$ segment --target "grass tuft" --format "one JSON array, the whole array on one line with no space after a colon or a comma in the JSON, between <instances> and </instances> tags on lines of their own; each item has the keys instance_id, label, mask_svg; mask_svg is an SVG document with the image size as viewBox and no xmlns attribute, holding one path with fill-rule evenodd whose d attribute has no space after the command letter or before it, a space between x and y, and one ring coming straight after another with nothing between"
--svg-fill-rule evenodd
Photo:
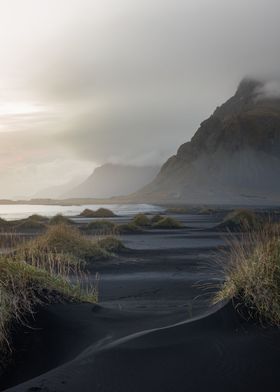
<instances>
[{"instance_id":1,"label":"grass tuft","mask_svg":"<svg viewBox=\"0 0 280 392\"><path fill-rule=\"evenodd\" d=\"M145 214L141 213L135 215L132 222L135 225L139 227L149 227L151 224L150 220Z\"/></svg>"},{"instance_id":2,"label":"grass tuft","mask_svg":"<svg viewBox=\"0 0 280 392\"><path fill-rule=\"evenodd\" d=\"M112 252L114 253L119 252L125 250L125 247L121 241L114 237L109 236L109 237L104 238L99 240L98 243L98 244L101 248L106 250L106 251L111 253Z\"/></svg>"},{"instance_id":3,"label":"grass tuft","mask_svg":"<svg viewBox=\"0 0 280 392\"><path fill-rule=\"evenodd\" d=\"M129 222L131 223L126 223L118 225L118 230L119 234L139 234L143 233L143 229L135 224L136 223Z\"/></svg>"},{"instance_id":4,"label":"grass tuft","mask_svg":"<svg viewBox=\"0 0 280 392\"><path fill-rule=\"evenodd\" d=\"M169 217L163 217L162 219L157 222L153 225L154 228L163 229L179 229L183 227L183 225L177 220L173 218Z\"/></svg>"},{"instance_id":5,"label":"grass tuft","mask_svg":"<svg viewBox=\"0 0 280 392\"><path fill-rule=\"evenodd\" d=\"M154 215L150 220L151 223L153 224L157 223L163 219L164 217L162 215L158 214L156 215Z\"/></svg>"},{"instance_id":6,"label":"grass tuft","mask_svg":"<svg viewBox=\"0 0 280 392\"><path fill-rule=\"evenodd\" d=\"M116 215L110 209L104 208L99 208L98 210L94 211L90 209L86 209L82 212L81 212L79 216L87 218L106 218L115 217Z\"/></svg>"},{"instance_id":7,"label":"grass tuft","mask_svg":"<svg viewBox=\"0 0 280 392\"><path fill-rule=\"evenodd\" d=\"M17 256L22 258L26 262L39 267L50 264L50 258L54 259L51 264L56 264L56 260L58 260L62 263L64 259L73 265L80 263L103 259L108 256L107 252L99 246L97 241L91 240L84 236L75 228L71 226L63 224L52 226L51 225L45 233L27 242L19 247L16 252Z\"/></svg>"},{"instance_id":8,"label":"grass tuft","mask_svg":"<svg viewBox=\"0 0 280 392\"><path fill-rule=\"evenodd\" d=\"M253 211L244 209L237 209L227 214L222 223L218 226L220 229L224 229L232 231L247 231L251 229L255 229L259 228L261 224L261 220L260 219Z\"/></svg>"},{"instance_id":9,"label":"grass tuft","mask_svg":"<svg viewBox=\"0 0 280 392\"><path fill-rule=\"evenodd\" d=\"M59 224L68 225L74 225L74 222L68 218L64 216L61 214L57 214L49 220L49 224L52 225L61 225Z\"/></svg>"},{"instance_id":10,"label":"grass tuft","mask_svg":"<svg viewBox=\"0 0 280 392\"><path fill-rule=\"evenodd\" d=\"M230 242L230 251L222 261L225 277L225 281L220 287L214 299L215 304L222 300L234 299L234 301L239 308L245 309L249 317L270 323L270 324L280 326L280 227L276 224L268 224L257 231L252 231L238 238L234 237Z\"/></svg>"},{"instance_id":11,"label":"grass tuft","mask_svg":"<svg viewBox=\"0 0 280 392\"><path fill-rule=\"evenodd\" d=\"M85 228L86 231L97 235L111 235L117 232L117 225L110 221L106 220L97 220L99 221L94 221L89 223Z\"/></svg>"}]
</instances>

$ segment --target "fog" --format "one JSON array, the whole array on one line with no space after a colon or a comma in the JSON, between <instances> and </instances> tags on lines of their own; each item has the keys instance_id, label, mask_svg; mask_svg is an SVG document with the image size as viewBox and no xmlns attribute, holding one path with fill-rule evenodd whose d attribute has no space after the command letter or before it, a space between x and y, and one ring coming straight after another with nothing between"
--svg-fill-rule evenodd
<instances>
[{"instance_id":1,"label":"fog","mask_svg":"<svg viewBox=\"0 0 280 392\"><path fill-rule=\"evenodd\" d=\"M264 78L267 82L261 94L279 96L280 88L279 80L280 58L279 42L280 30L279 19L280 3L275 0L238 0L234 1L214 0L144 0L140 2L124 0L50 0L43 2L36 0L10 0L0 2L0 43L1 47L0 80L0 197L29 197L43 188L86 178L96 166L107 162L143 165L161 164L184 142L190 139L201 122L219 105L233 94L240 80L245 76Z\"/></svg>"}]
</instances>

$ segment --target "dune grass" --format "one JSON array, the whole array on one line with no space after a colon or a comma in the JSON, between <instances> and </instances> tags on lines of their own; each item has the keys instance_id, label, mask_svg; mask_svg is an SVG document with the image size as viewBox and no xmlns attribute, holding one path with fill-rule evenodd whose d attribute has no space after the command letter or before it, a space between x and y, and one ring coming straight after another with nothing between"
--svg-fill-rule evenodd
<instances>
[{"instance_id":1,"label":"dune grass","mask_svg":"<svg viewBox=\"0 0 280 392\"><path fill-rule=\"evenodd\" d=\"M216 210L212 208L202 207L203 208L199 209L198 213L204 215L211 215L215 213L216 211Z\"/></svg>"},{"instance_id":2,"label":"dune grass","mask_svg":"<svg viewBox=\"0 0 280 392\"><path fill-rule=\"evenodd\" d=\"M107 218L114 217L116 216L112 210L105 208L100 208L95 211L90 209L85 209L85 210L81 212L79 216L87 218Z\"/></svg>"},{"instance_id":3,"label":"dune grass","mask_svg":"<svg viewBox=\"0 0 280 392\"><path fill-rule=\"evenodd\" d=\"M98 241L98 245L103 249L110 253L116 253L122 251L126 249L122 242L118 239L116 237L110 236L108 236L99 240Z\"/></svg>"},{"instance_id":4,"label":"dune grass","mask_svg":"<svg viewBox=\"0 0 280 392\"><path fill-rule=\"evenodd\" d=\"M61 302L77 301L98 302L98 292L97 281L92 282L87 271L87 263L98 260L104 259L125 248L119 239L113 237L91 238L82 235L80 231L74 227L66 224L50 225L46 232L34 238L24 240L16 233L10 233L11 239L5 242L7 246L0 256L0 372L9 358L12 344L13 330L15 326L28 326L28 320L38 305Z\"/></svg>"},{"instance_id":5,"label":"dune grass","mask_svg":"<svg viewBox=\"0 0 280 392\"><path fill-rule=\"evenodd\" d=\"M153 216L150 220L151 224L153 224L157 223L163 219L165 217L159 214L157 214Z\"/></svg>"},{"instance_id":6,"label":"dune grass","mask_svg":"<svg viewBox=\"0 0 280 392\"><path fill-rule=\"evenodd\" d=\"M245 309L247 314L252 318L275 325L280 326L280 226L277 224L267 224L257 231L251 231L241 237L234 237L230 242L230 251L219 265L223 266L225 275L225 282L220 286L213 302L230 299L234 299L234 302L239 309Z\"/></svg>"},{"instance_id":7,"label":"dune grass","mask_svg":"<svg viewBox=\"0 0 280 392\"><path fill-rule=\"evenodd\" d=\"M251 229L257 229L262 224L261 219L257 216L255 212L250 210L244 209L237 209L227 214L223 221L219 226L219 228L223 229L227 229L233 231L247 231Z\"/></svg>"},{"instance_id":8,"label":"dune grass","mask_svg":"<svg viewBox=\"0 0 280 392\"><path fill-rule=\"evenodd\" d=\"M172 214L189 214L193 212L193 211L194 210L189 207L171 207L167 209L166 212Z\"/></svg>"},{"instance_id":9,"label":"dune grass","mask_svg":"<svg viewBox=\"0 0 280 392\"><path fill-rule=\"evenodd\" d=\"M85 243L75 231L68 226L61 225L58 227L52 226L46 234L20 244L15 248L11 248L9 252L0 255L0 370L4 368L11 356L13 331L15 327L28 326L29 320L37 306L51 303L80 301L97 302L98 298L97 284L90 281L88 273L83 264L74 252L74 244L84 246L83 252L85 252ZM76 243L70 245L69 238ZM62 236L62 229L66 232ZM17 242L13 240L13 245Z\"/></svg>"},{"instance_id":10,"label":"dune grass","mask_svg":"<svg viewBox=\"0 0 280 392\"><path fill-rule=\"evenodd\" d=\"M96 220L98 221L93 221L87 224L86 228L85 226L85 231L99 235L112 235L118 231L117 229L117 225L114 223L110 221L106 220Z\"/></svg>"},{"instance_id":11,"label":"dune grass","mask_svg":"<svg viewBox=\"0 0 280 392\"><path fill-rule=\"evenodd\" d=\"M58 214L54 216L49 220L49 224L52 225L57 225L61 224L68 225L74 225L74 222L68 218L62 215L62 214Z\"/></svg>"},{"instance_id":12,"label":"dune grass","mask_svg":"<svg viewBox=\"0 0 280 392\"><path fill-rule=\"evenodd\" d=\"M18 247L16 251L16 256L21 258L28 263L40 267L45 265L56 265L58 259L62 264L64 259L69 264L74 265L78 263L84 263L103 259L108 256L108 252L99 244L97 239L93 240L89 239L83 235L75 228L71 226L63 224L52 226L51 225L45 233L29 241Z\"/></svg>"},{"instance_id":13,"label":"dune grass","mask_svg":"<svg viewBox=\"0 0 280 392\"><path fill-rule=\"evenodd\" d=\"M22 220L13 225L13 229L17 231L42 231L46 229L47 225L43 222L38 221L34 220Z\"/></svg>"},{"instance_id":14,"label":"dune grass","mask_svg":"<svg viewBox=\"0 0 280 392\"><path fill-rule=\"evenodd\" d=\"M0 227L3 228L7 228L9 226L9 222L2 218L0 218Z\"/></svg>"},{"instance_id":15,"label":"dune grass","mask_svg":"<svg viewBox=\"0 0 280 392\"><path fill-rule=\"evenodd\" d=\"M132 221L133 224L139 227L149 227L151 224L150 220L145 214L141 213L135 215Z\"/></svg>"},{"instance_id":16,"label":"dune grass","mask_svg":"<svg viewBox=\"0 0 280 392\"><path fill-rule=\"evenodd\" d=\"M136 223L131 222L129 223L119 224L117 229L119 234L139 234L143 233L143 229L135 224Z\"/></svg>"},{"instance_id":17,"label":"dune grass","mask_svg":"<svg viewBox=\"0 0 280 392\"><path fill-rule=\"evenodd\" d=\"M163 217L163 218L159 220L154 224L153 225L154 228L163 229L179 229L183 227L183 225L177 220L173 218L169 217Z\"/></svg>"}]
</instances>

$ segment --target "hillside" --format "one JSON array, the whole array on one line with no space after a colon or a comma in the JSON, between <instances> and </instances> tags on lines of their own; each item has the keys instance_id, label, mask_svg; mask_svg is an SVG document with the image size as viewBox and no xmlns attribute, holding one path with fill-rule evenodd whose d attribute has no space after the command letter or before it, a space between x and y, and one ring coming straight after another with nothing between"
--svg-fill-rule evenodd
<instances>
[{"instance_id":1,"label":"hillside","mask_svg":"<svg viewBox=\"0 0 280 392\"><path fill-rule=\"evenodd\" d=\"M161 169L155 180L132 197L148 201L205 203L209 202L216 203L272 203L280 200L280 184L278 180L280 173L280 98L271 98L264 94L264 82L251 79L244 79L240 84L234 96L215 110L211 116L203 122L191 140L179 147L177 154L168 159Z\"/></svg>"},{"instance_id":2,"label":"hillside","mask_svg":"<svg viewBox=\"0 0 280 392\"><path fill-rule=\"evenodd\" d=\"M95 169L91 175L82 183L71 190L60 196L63 198L107 198L109 197L126 195L135 192L154 179L159 171L159 167L147 166L141 167L125 165L106 164Z\"/></svg>"}]
</instances>

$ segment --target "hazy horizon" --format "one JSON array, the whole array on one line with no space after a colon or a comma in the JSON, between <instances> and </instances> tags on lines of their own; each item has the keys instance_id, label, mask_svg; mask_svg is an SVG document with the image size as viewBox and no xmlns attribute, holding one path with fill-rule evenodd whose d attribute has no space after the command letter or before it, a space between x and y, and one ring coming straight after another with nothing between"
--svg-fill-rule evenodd
<instances>
[{"instance_id":1,"label":"hazy horizon","mask_svg":"<svg viewBox=\"0 0 280 392\"><path fill-rule=\"evenodd\" d=\"M94 168L108 162L137 165L160 165L194 134L200 123L212 113L214 109L232 95L241 79L246 76L266 77L278 81L280 58L278 39L280 31L279 18L280 4L273 0L239 0L232 2L217 0L144 0L136 3L126 0L50 0L43 2L32 0L12 0L0 2L0 40L2 52L0 67L0 198L30 197L42 189L72 182L78 183L91 174Z\"/></svg>"}]
</instances>

